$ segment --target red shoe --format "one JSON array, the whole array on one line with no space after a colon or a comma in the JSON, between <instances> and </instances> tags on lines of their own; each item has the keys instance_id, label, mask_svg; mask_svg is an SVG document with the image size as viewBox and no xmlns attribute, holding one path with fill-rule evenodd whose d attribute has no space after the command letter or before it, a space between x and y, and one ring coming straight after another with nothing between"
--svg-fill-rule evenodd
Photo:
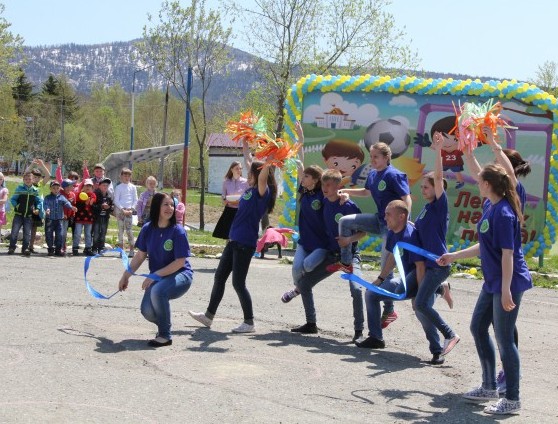
<instances>
[{"instance_id":1,"label":"red shoe","mask_svg":"<svg viewBox=\"0 0 558 424\"><path fill-rule=\"evenodd\" d=\"M381 318L381 325L382 329L384 329L394 322L398 317L397 313L395 311L388 314L383 314Z\"/></svg>"},{"instance_id":2,"label":"red shoe","mask_svg":"<svg viewBox=\"0 0 558 424\"><path fill-rule=\"evenodd\" d=\"M328 272L333 273L339 271L341 271L345 273L349 273L349 274L353 273L353 268L352 264L346 265L340 262L338 262L327 266L326 269Z\"/></svg>"}]
</instances>

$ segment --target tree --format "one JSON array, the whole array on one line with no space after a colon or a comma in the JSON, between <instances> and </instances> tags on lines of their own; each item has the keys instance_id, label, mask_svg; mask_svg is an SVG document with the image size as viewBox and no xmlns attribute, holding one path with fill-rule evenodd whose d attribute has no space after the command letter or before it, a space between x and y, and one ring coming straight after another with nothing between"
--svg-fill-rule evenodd
<instances>
[{"instance_id":1,"label":"tree","mask_svg":"<svg viewBox=\"0 0 558 424\"><path fill-rule=\"evenodd\" d=\"M25 116L25 105L32 100L34 96L33 91L33 84L29 82L26 75L23 70L19 67L19 74L17 78L14 86L12 89L12 96L16 102L16 106L17 110L19 116Z\"/></svg>"},{"instance_id":2,"label":"tree","mask_svg":"<svg viewBox=\"0 0 558 424\"><path fill-rule=\"evenodd\" d=\"M545 61L543 65L539 65L536 74L536 76L533 82L542 89L551 94L558 97L558 66L557 62L551 61Z\"/></svg>"},{"instance_id":3,"label":"tree","mask_svg":"<svg viewBox=\"0 0 558 424\"><path fill-rule=\"evenodd\" d=\"M18 66L13 63L13 61L22 51L23 39L18 35L12 34L9 30L11 24L2 16L5 9L4 5L0 3L0 84L8 83L10 86L18 75Z\"/></svg>"},{"instance_id":4,"label":"tree","mask_svg":"<svg viewBox=\"0 0 558 424\"><path fill-rule=\"evenodd\" d=\"M204 211L206 176L205 160L209 118L207 100L207 94L214 74L221 71L227 63L229 41L232 30L223 28L219 12L206 9L206 0L192 0L190 7L182 8L178 1L164 1L158 16L159 20L156 24L153 17L149 14L148 19L152 27L145 27L143 32L144 40L138 46L141 55L156 66L158 71L173 85L178 96L188 105L191 103L187 89L187 70L192 67L197 84L201 85L200 116L192 114L192 132L199 149L199 161L201 181L200 212L200 229L204 228Z\"/></svg>"},{"instance_id":5,"label":"tree","mask_svg":"<svg viewBox=\"0 0 558 424\"><path fill-rule=\"evenodd\" d=\"M417 55L411 51L404 32L396 27L393 16L383 10L390 4L390 0L338 0L334 4L326 0L255 0L255 7L248 7L235 0L229 0L230 7L244 22L244 36L253 53L261 58L257 66L275 97L276 133L281 135L283 128L283 110L287 92L300 76L309 73L323 74L330 73L356 74L360 73L387 74L417 66Z\"/></svg>"}]
</instances>

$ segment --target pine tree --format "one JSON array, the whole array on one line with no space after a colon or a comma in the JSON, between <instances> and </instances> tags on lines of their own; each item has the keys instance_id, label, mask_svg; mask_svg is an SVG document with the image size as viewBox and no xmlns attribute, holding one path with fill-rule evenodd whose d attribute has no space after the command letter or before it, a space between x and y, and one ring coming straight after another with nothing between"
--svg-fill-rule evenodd
<instances>
[{"instance_id":1,"label":"pine tree","mask_svg":"<svg viewBox=\"0 0 558 424\"><path fill-rule=\"evenodd\" d=\"M24 105L31 101L34 97L33 90L33 84L29 82L26 75L23 70L19 67L19 75L16 80L15 85L12 89L12 95L16 103L16 109L18 116L25 116L26 113Z\"/></svg>"}]
</instances>

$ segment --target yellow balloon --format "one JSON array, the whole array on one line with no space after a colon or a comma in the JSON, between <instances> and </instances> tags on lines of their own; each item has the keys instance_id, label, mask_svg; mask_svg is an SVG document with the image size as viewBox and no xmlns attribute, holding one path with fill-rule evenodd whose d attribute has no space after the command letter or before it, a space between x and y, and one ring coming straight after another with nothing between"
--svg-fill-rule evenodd
<instances>
[{"instance_id":1,"label":"yellow balloon","mask_svg":"<svg viewBox=\"0 0 558 424\"><path fill-rule=\"evenodd\" d=\"M472 275L476 275L478 271L477 272L477 268L474 267L469 269L469 273Z\"/></svg>"},{"instance_id":2,"label":"yellow balloon","mask_svg":"<svg viewBox=\"0 0 558 424\"><path fill-rule=\"evenodd\" d=\"M88 200L88 196L87 193L83 192L82 191L79 195L79 199L83 201L84 201Z\"/></svg>"}]
</instances>

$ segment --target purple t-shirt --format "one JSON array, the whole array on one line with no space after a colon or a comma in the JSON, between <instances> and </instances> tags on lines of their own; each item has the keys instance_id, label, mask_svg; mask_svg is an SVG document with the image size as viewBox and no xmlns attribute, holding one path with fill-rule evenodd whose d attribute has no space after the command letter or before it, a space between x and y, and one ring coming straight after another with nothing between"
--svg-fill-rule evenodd
<instances>
[{"instance_id":1,"label":"purple t-shirt","mask_svg":"<svg viewBox=\"0 0 558 424\"><path fill-rule=\"evenodd\" d=\"M242 195L246 190L249 186L248 182L246 178L241 177L238 179L233 178L224 180L222 188L222 197L224 201L227 195ZM227 205L228 207L233 208L238 208L238 205Z\"/></svg>"},{"instance_id":2,"label":"purple t-shirt","mask_svg":"<svg viewBox=\"0 0 558 424\"><path fill-rule=\"evenodd\" d=\"M257 187L250 187L245 191L240 200L239 206L230 229L229 239L237 242L241 244L255 249L257 244L258 236L259 223L268 207L271 196L269 186L263 196L260 195Z\"/></svg>"},{"instance_id":3,"label":"purple t-shirt","mask_svg":"<svg viewBox=\"0 0 558 424\"><path fill-rule=\"evenodd\" d=\"M508 200L504 198L494 205L486 201L483 208L483 215L477 226L480 248L481 265L485 281L482 289L489 293L501 293L502 285L502 249L511 249L513 253L513 270L511 286L511 292L516 293L524 291L532 287L532 280L524 258L521 243L521 232L520 223Z\"/></svg>"},{"instance_id":4,"label":"purple t-shirt","mask_svg":"<svg viewBox=\"0 0 558 424\"><path fill-rule=\"evenodd\" d=\"M299 231L300 237L298 242L305 250L309 252L319 248L326 249L328 246L328 238L324 229L323 206L324 197L322 190L316 190L308 191L300 186L299 191L301 194L299 203L300 207L299 216Z\"/></svg>"},{"instance_id":5,"label":"purple t-shirt","mask_svg":"<svg viewBox=\"0 0 558 424\"><path fill-rule=\"evenodd\" d=\"M328 250L335 252L340 252L340 247L336 238L339 234L339 221L344 215L358 214L362 212L355 203L349 200L342 205L340 204L339 199L333 202L329 201L326 197L323 200L323 213L325 229L328 239Z\"/></svg>"},{"instance_id":6,"label":"purple t-shirt","mask_svg":"<svg viewBox=\"0 0 558 424\"><path fill-rule=\"evenodd\" d=\"M430 252L440 256L447 252L446 240L446 236L449 220L448 201L445 190L441 197L431 202L426 204L416 218L414 223L417 230L418 242L420 247ZM439 266L435 261L424 258L426 268L438 268Z\"/></svg>"},{"instance_id":7,"label":"purple t-shirt","mask_svg":"<svg viewBox=\"0 0 558 424\"><path fill-rule=\"evenodd\" d=\"M191 256L187 235L183 227L179 225L171 226L164 228L156 228L151 221L143 226L136 241L135 245L140 251L147 252L149 256L149 269L151 274L160 269L165 267L178 258ZM189 262L186 258L184 266L180 271L192 277L193 272Z\"/></svg>"},{"instance_id":8,"label":"purple t-shirt","mask_svg":"<svg viewBox=\"0 0 558 424\"><path fill-rule=\"evenodd\" d=\"M369 173L365 184L365 188L370 191L373 199L376 204L378 211L378 217L384 222L385 210L388 204L394 200L400 200L404 196L410 194L410 191L406 174L398 170L389 164L384 170L380 171L373 170Z\"/></svg>"},{"instance_id":9,"label":"purple t-shirt","mask_svg":"<svg viewBox=\"0 0 558 424\"><path fill-rule=\"evenodd\" d=\"M405 228L399 232L396 233L391 230L388 231L386 241L386 250L392 253L396 243L401 242L405 242L416 246L418 242L418 236L416 228L411 223L407 222ZM415 269L415 261L421 261L420 257L413 253L403 249L402 260L402 264L406 274Z\"/></svg>"}]
</instances>

